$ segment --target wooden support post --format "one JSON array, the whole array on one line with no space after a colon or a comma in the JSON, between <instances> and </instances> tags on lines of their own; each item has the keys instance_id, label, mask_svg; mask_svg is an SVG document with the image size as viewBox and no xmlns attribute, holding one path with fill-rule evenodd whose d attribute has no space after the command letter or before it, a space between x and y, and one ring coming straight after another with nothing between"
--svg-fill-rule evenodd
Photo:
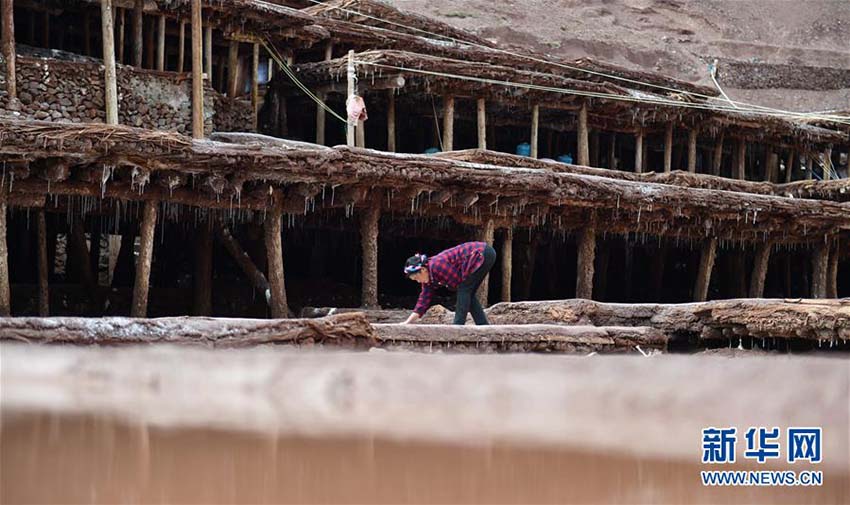
<instances>
[{"instance_id":1,"label":"wooden support post","mask_svg":"<svg viewBox=\"0 0 850 505\"><path fill-rule=\"evenodd\" d=\"M4 191L0 191L0 317L7 317L11 315L10 306L10 286L9 275L8 252L7 229L7 193Z\"/></svg>"},{"instance_id":2,"label":"wooden support post","mask_svg":"<svg viewBox=\"0 0 850 505\"><path fill-rule=\"evenodd\" d=\"M609 169L614 170L617 168L616 159L616 141L617 139L616 132L611 132L608 147L608 156L607 160Z\"/></svg>"},{"instance_id":3,"label":"wooden support post","mask_svg":"<svg viewBox=\"0 0 850 505\"><path fill-rule=\"evenodd\" d=\"M378 308L378 242L380 214L380 208L379 204L374 203L365 208L361 217L360 227L362 254L362 287L361 306L365 308Z\"/></svg>"},{"instance_id":4,"label":"wooden support post","mask_svg":"<svg viewBox=\"0 0 850 505\"><path fill-rule=\"evenodd\" d=\"M178 55L177 72L185 72L185 34L186 22L181 19L178 24L179 25L178 40Z\"/></svg>"},{"instance_id":5,"label":"wooden support post","mask_svg":"<svg viewBox=\"0 0 850 505\"><path fill-rule=\"evenodd\" d=\"M202 222L196 230L195 243L195 254L193 284L193 316L210 316L212 312L212 305L213 237L209 222Z\"/></svg>"},{"instance_id":6,"label":"wooden support post","mask_svg":"<svg viewBox=\"0 0 850 505\"><path fill-rule=\"evenodd\" d=\"M579 108L578 121L578 132L577 136L578 148L577 161L579 165L587 166L589 163L589 144L588 117L587 103L583 101L580 110Z\"/></svg>"},{"instance_id":7,"label":"wooden support post","mask_svg":"<svg viewBox=\"0 0 850 505\"><path fill-rule=\"evenodd\" d=\"M742 180L746 180L746 141L743 139L739 139L737 145L736 164L736 168L734 178Z\"/></svg>"},{"instance_id":8,"label":"wooden support post","mask_svg":"<svg viewBox=\"0 0 850 505\"><path fill-rule=\"evenodd\" d=\"M256 133L258 125L259 101L259 44L254 42L252 49L252 81L251 94L252 116L252 128Z\"/></svg>"},{"instance_id":9,"label":"wooden support post","mask_svg":"<svg viewBox=\"0 0 850 505\"><path fill-rule=\"evenodd\" d=\"M697 137L698 131L696 127L692 127L688 133L688 172L692 173L696 172L697 144Z\"/></svg>"},{"instance_id":10,"label":"wooden support post","mask_svg":"<svg viewBox=\"0 0 850 505\"><path fill-rule=\"evenodd\" d=\"M117 21L118 25L117 46L117 59L118 63L125 64L125 42L126 38L125 31L125 13L126 9L122 8L117 8L115 11L118 17Z\"/></svg>"},{"instance_id":11,"label":"wooden support post","mask_svg":"<svg viewBox=\"0 0 850 505\"><path fill-rule=\"evenodd\" d=\"M164 15L158 15L158 28L157 33L158 37L157 41L156 68L159 71L165 71L165 51L166 29L166 19Z\"/></svg>"},{"instance_id":12,"label":"wooden support post","mask_svg":"<svg viewBox=\"0 0 850 505\"><path fill-rule=\"evenodd\" d=\"M773 243L770 241L759 244L756 249L749 290L749 298L759 298L763 297L765 284L770 256L773 248Z\"/></svg>"},{"instance_id":13,"label":"wooden support post","mask_svg":"<svg viewBox=\"0 0 850 505\"><path fill-rule=\"evenodd\" d=\"M811 152L810 151L807 155L806 160L806 179L808 180L812 180L813 178L813 156Z\"/></svg>"},{"instance_id":14,"label":"wooden support post","mask_svg":"<svg viewBox=\"0 0 850 505\"><path fill-rule=\"evenodd\" d=\"M636 173L642 173L644 168L643 148L644 142L644 133L642 129L635 135L635 161L634 161Z\"/></svg>"},{"instance_id":15,"label":"wooden support post","mask_svg":"<svg viewBox=\"0 0 850 505\"><path fill-rule=\"evenodd\" d=\"M674 128L672 123L667 123L665 131L664 147L663 170L665 173L669 173L672 168L673 135Z\"/></svg>"},{"instance_id":16,"label":"wooden support post","mask_svg":"<svg viewBox=\"0 0 850 505\"><path fill-rule=\"evenodd\" d=\"M4 58L6 62L6 89L10 104L15 104L11 109L17 108L16 54L14 28L14 13L13 0L2 0L2 50Z\"/></svg>"},{"instance_id":17,"label":"wooden support post","mask_svg":"<svg viewBox=\"0 0 850 505\"><path fill-rule=\"evenodd\" d=\"M136 265L136 274L132 300L131 317L146 317L147 313L151 266L153 255L154 239L158 208L158 202L151 200L144 202L140 232L140 247ZM192 0L197 4L201 0Z\"/></svg>"},{"instance_id":18,"label":"wooden support post","mask_svg":"<svg viewBox=\"0 0 850 505\"><path fill-rule=\"evenodd\" d=\"M811 260L812 264L811 293L811 298L827 298L827 283L829 256L829 252L830 248L828 244L822 243L818 243L813 250Z\"/></svg>"},{"instance_id":19,"label":"wooden support post","mask_svg":"<svg viewBox=\"0 0 850 505\"><path fill-rule=\"evenodd\" d=\"M450 95L445 95L443 102L443 136L442 143L443 151L453 151L454 126L454 117L455 101L454 97Z\"/></svg>"},{"instance_id":20,"label":"wooden support post","mask_svg":"<svg viewBox=\"0 0 850 505\"><path fill-rule=\"evenodd\" d=\"M356 88L355 84L356 78L354 62L354 51L350 49L348 53L347 72L347 95L346 100L348 100L356 94ZM355 146L355 122L350 118L347 119L346 140L348 146Z\"/></svg>"},{"instance_id":21,"label":"wooden support post","mask_svg":"<svg viewBox=\"0 0 850 505\"><path fill-rule=\"evenodd\" d=\"M213 29L209 21L204 31L204 61L205 65L204 70L207 79L212 83L213 69Z\"/></svg>"},{"instance_id":22,"label":"wooden support post","mask_svg":"<svg viewBox=\"0 0 850 505\"><path fill-rule=\"evenodd\" d=\"M192 0L192 15L191 19L192 27L192 101L192 126L193 138L198 139L204 138L204 97L202 66L202 15L201 0Z\"/></svg>"},{"instance_id":23,"label":"wooden support post","mask_svg":"<svg viewBox=\"0 0 850 505\"><path fill-rule=\"evenodd\" d=\"M578 253L576 279L577 277L575 298L592 299L593 295L594 270L596 247L596 240L595 219L591 218L589 224L580 230L577 252Z\"/></svg>"},{"instance_id":24,"label":"wooden support post","mask_svg":"<svg viewBox=\"0 0 850 505\"><path fill-rule=\"evenodd\" d=\"M534 104L532 110L531 126L530 145L530 156L533 158L539 158L539 104Z\"/></svg>"},{"instance_id":25,"label":"wooden support post","mask_svg":"<svg viewBox=\"0 0 850 505\"><path fill-rule=\"evenodd\" d=\"M317 103L316 112L316 143L323 146L326 142L326 111ZM333 42L328 42L325 47L324 61L328 61L332 59L333 49ZM326 99L326 95L322 92L318 92L317 95L319 99L323 101ZM271 69L272 61L270 58L270 73L269 75L271 80Z\"/></svg>"},{"instance_id":26,"label":"wooden support post","mask_svg":"<svg viewBox=\"0 0 850 505\"><path fill-rule=\"evenodd\" d=\"M40 208L37 213L38 258L38 294L39 304L38 313L40 317L45 317L49 316L48 257L46 220L45 211Z\"/></svg>"},{"instance_id":27,"label":"wooden support post","mask_svg":"<svg viewBox=\"0 0 850 505\"><path fill-rule=\"evenodd\" d=\"M357 147L364 148L366 147L365 126L365 122L362 120L358 120L356 127L355 136L355 144Z\"/></svg>"},{"instance_id":28,"label":"wooden support post","mask_svg":"<svg viewBox=\"0 0 850 505\"><path fill-rule=\"evenodd\" d=\"M705 241L702 247L700 261L693 294L694 301L700 302L707 300L710 281L716 257L717 243L717 238L710 238Z\"/></svg>"},{"instance_id":29,"label":"wooden support post","mask_svg":"<svg viewBox=\"0 0 850 505\"><path fill-rule=\"evenodd\" d=\"M793 169L795 160L796 152L794 149L789 149L786 160L785 183L791 183L793 176Z\"/></svg>"},{"instance_id":30,"label":"wooden support post","mask_svg":"<svg viewBox=\"0 0 850 505\"><path fill-rule=\"evenodd\" d=\"M774 152L768 147L769 151L766 157L767 161L765 169L764 180L767 182L772 182L776 181L777 177L778 169L778 154Z\"/></svg>"},{"instance_id":31,"label":"wooden support post","mask_svg":"<svg viewBox=\"0 0 850 505\"><path fill-rule=\"evenodd\" d=\"M235 40L231 40L229 43L228 56L228 80L227 93L230 98L233 98L237 96L239 89L238 83L239 67L239 42Z\"/></svg>"},{"instance_id":32,"label":"wooden support post","mask_svg":"<svg viewBox=\"0 0 850 505\"><path fill-rule=\"evenodd\" d=\"M839 243L836 243L832 248L828 261L826 287L826 298L838 298L838 292L837 288L838 282L838 274L839 256L841 251Z\"/></svg>"},{"instance_id":33,"label":"wooden support post","mask_svg":"<svg viewBox=\"0 0 850 505\"><path fill-rule=\"evenodd\" d=\"M395 92L392 88L387 91L388 100L387 107L387 151L392 152L396 152L397 148L396 143L396 107Z\"/></svg>"},{"instance_id":34,"label":"wooden support post","mask_svg":"<svg viewBox=\"0 0 850 505\"><path fill-rule=\"evenodd\" d=\"M288 312L285 285L282 244L282 202L277 194L276 202L273 209L268 212L264 227L264 233L268 264L268 272L267 276L269 280L271 317L275 319L288 317Z\"/></svg>"},{"instance_id":35,"label":"wooden support post","mask_svg":"<svg viewBox=\"0 0 850 505\"><path fill-rule=\"evenodd\" d=\"M486 102L484 98L477 98L476 102L477 114L478 149L487 150L486 120Z\"/></svg>"},{"instance_id":36,"label":"wooden support post","mask_svg":"<svg viewBox=\"0 0 850 505\"><path fill-rule=\"evenodd\" d=\"M134 4L133 21L133 65L137 67L142 67L143 59L143 36L144 14L144 0L135 0Z\"/></svg>"},{"instance_id":37,"label":"wooden support post","mask_svg":"<svg viewBox=\"0 0 850 505\"><path fill-rule=\"evenodd\" d=\"M512 267L513 233L513 228L506 228L501 250L502 270L501 302L511 302Z\"/></svg>"},{"instance_id":38,"label":"wooden support post","mask_svg":"<svg viewBox=\"0 0 850 505\"><path fill-rule=\"evenodd\" d=\"M484 224L484 226L481 232L480 241L485 242L492 247L494 241L495 227L492 219L488 219ZM478 300L482 307L488 307L489 281L489 272L482 282L476 294Z\"/></svg>"},{"instance_id":39,"label":"wooden support post","mask_svg":"<svg viewBox=\"0 0 850 505\"><path fill-rule=\"evenodd\" d=\"M719 176L721 172L722 161L723 147L724 137L724 133L725 132L721 131L716 138L713 157L712 175Z\"/></svg>"},{"instance_id":40,"label":"wooden support post","mask_svg":"<svg viewBox=\"0 0 850 505\"><path fill-rule=\"evenodd\" d=\"M113 0L101 0L102 39L103 41L103 57L105 76L105 93L106 123L112 125L118 125L118 98L117 89L116 66L114 46L113 11Z\"/></svg>"}]
</instances>

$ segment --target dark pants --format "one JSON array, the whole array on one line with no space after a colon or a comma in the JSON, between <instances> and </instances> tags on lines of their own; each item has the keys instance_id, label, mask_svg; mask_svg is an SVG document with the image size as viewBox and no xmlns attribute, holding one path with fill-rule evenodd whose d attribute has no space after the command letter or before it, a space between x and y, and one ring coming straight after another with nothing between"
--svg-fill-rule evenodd
<instances>
[{"instance_id":1,"label":"dark pants","mask_svg":"<svg viewBox=\"0 0 850 505\"><path fill-rule=\"evenodd\" d=\"M474 321L477 325L488 325L489 323L483 310L476 296L476 292L486 276L495 263L496 257L496 251L489 245L485 247L483 255L484 259L483 264L458 286L456 307L453 325L464 325L468 314L470 312Z\"/></svg>"}]
</instances>

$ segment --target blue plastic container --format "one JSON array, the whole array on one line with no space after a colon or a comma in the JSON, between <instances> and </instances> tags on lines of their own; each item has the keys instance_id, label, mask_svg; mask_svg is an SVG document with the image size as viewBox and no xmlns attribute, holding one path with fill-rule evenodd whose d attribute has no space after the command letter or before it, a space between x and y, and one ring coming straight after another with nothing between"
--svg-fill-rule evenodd
<instances>
[{"instance_id":1,"label":"blue plastic container","mask_svg":"<svg viewBox=\"0 0 850 505\"><path fill-rule=\"evenodd\" d=\"M521 143L516 146L516 154L522 156L530 156L531 152L531 147L529 143Z\"/></svg>"},{"instance_id":2,"label":"blue plastic container","mask_svg":"<svg viewBox=\"0 0 850 505\"><path fill-rule=\"evenodd\" d=\"M557 157L557 161L564 163L571 164L573 163L573 157L569 154L564 154L566 155L561 155Z\"/></svg>"},{"instance_id":3,"label":"blue plastic container","mask_svg":"<svg viewBox=\"0 0 850 505\"><path fill-rule=\"evenodd\" d=\"M435 154L441 152L439 148L435 147L430 147L424 151L424 154Z\"/></svg>"}]
</instances>

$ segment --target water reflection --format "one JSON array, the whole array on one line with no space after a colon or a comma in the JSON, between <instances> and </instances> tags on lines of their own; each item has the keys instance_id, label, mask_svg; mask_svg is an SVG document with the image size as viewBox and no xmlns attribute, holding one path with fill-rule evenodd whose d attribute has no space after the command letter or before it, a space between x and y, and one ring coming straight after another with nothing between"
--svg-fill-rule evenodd
<instances>
[{"instance_id":1,"label":"water reflection","mask_svg":"<svg viewBox=\"0 0 850 505\"><path fill-rule=\"evenodd\" d=\"M206 429L168 429L120 422L104 417L4 411L0 433L0 501L6 503L323 503L327 502L368 503L526 503L530 502L631 503L745 503L770 501L780 503L850 503L850 476L826 473L824 488L705 489L699 484L699 465L607 453L588 453L560 447L536 448L497 444L470 446L370 438L309 438Z\"/></svg>"}]
</instances>

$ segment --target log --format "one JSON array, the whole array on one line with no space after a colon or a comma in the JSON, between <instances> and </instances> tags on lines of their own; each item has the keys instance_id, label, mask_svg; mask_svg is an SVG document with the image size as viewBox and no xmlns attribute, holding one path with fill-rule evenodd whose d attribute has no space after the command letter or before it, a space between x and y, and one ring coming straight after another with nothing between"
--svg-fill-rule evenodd
<instances>
[{"instance_id":1,"label":"log","mask_svg":"<svg viewBox=\"0 0 850 505\"><path fill-rule=\"evenodd\" d=\"M361 216L360 228L362 255L362 282L361 305L366 308L379 307L378 294L378 240L380 216L380 206L374 203L366 208Z\"/></svg>"},{"instance_id":2,"label":"log","mask_svg":"<svg viewBox=\"0 0 850 505\"><path fill-rule=\"evenodd\" d=\"M321 145L326 145L326 115L325 110L318 102L316 105L316 144ZM326 94L319 92L316 96L322 101L326 101Z\"/></svg>"},{"instance_id":3,"label":"log","mask_svg":"<svg viewBox=\"0 0 850 505\"><path fill-rule=\"evenodd\" d=\"M208 22L206 27L204 30L204 58L206 78L212 83L213 70L213 30L212 25Z\"/></svg>"},{"instance_id":4,"label":"log","mask_svg":"<svg viewBox=\"0 0 850 505\"><path fill-rule=\"evenodd\" d=\"M387 106L387 151L392 152L396 152L397 149L396 144L396 106L395 91L391 89L386 91L388 99Z\"/></svg>"},{"instance_id":5,"label":"log","mask_svg":"<svg viewBox=\"0 0 850 505\"><path fill-rule=\"evenodd\" d=\"M697 145L697 136L698 132L695 126L689 130L688 135L688 172L692 173L696 173Z\"/></svg>"},{"instance_id":6,"label":"log","mask_svg":"<svg viewBox=\"0 0 850 505\"><path fill-rule=\"evenodd\" d=\"M239 91L239 41L235 40L229 40L228 57L228 74L227 93L230 98L233 98L237 96Z\"/></svg>"},{"instance_id":7,"label":"log","mask_svg":"<svg viewBox=\"0 0 850 505\"><path fill-rule=\"evenodd\" d=\"M569 326L545 324L477 326L473 325L373 324L378 343L383 347L409 349L449 350L455 352L575 352L585 353L589 352L634 351L635 345L647 348L666 350L668 338L660 331L647 327L617 327Z\"/></svg>"},{"instance_id":8,"label":"log","mask_svg":"<svg viewBox=\"0 0 850 505\"><path fill-rule=\"evenodd\" d=\"M213 268L213 236L208 222L202 222L196 230L195 243L193 286L193 316L210 316L212 312Z\"/></svg>"},{"instance_id":9,"label":"log","mask_svg":"<svg viewBox=\"0 0 850 505\"><path fill-rule=\"evenodd\" d=\"M736 163L736 169L734 174L734 178L741 180L746 180L746 140L742 138L738 140L737 146Z\"/></svg>"},{"instance_id":10,"label":"log","mask_svg":"<svg viewBox=\"0 0 850 505\"><path fill-rule=\"evenodd\" d=\"M158 203L153 201L146 201L143 207L143 212L140 227L140 247L136 265L136 274L133 292L131 312L131 317L146 317L150 282L151 263L153 258L154 236L158 210Z\"/></svg>"},{"instance_id":11,"label":"log","mask_svg":"<svg viewBox=\"0 0 850 505\"><path fill-rule=\"evenodd\" d=\"M610 135L608 147L607 161L609 170L617 170L616 155L616 146L617 136L616 132L611 132Z\"/></svg>"},{"instance_id":12,"label":"log","mask_svg":"<svg viewBox=\"0 0 850 505\"><path fill-rule=\"evenodd\" d=\"M793 168L795 160L796 152L794 149L789 149L786 160L785 183L789 183L792 182L793 174Z\"/></svg>"},{"instance_id":13,"label":"log","mask_svg":"<svg viewBox=\"0 0 850 505\"><path fill-rule=\"evenodd\" d=\"M585 166L589 166L589 141L588 137L589 133L588 128L588 111L587 102L583 101L578 115L577 150L577 161L579 165Z\"/></svg>"},{"instance_id":14,"label":"log","mask_svg":"<svg viewBox=\"0 0 850 505\"><path fill-rule=\"evenodd\" d=\"M142 44L145 19L145 0L136 0L133 4L133 65L137 67L141 68L142 64L142 60L143 44Z\"/></svg>"},{"instance_id":15,"label":"log","mask_svg":"<svg viewBox=\"0 0 850 505\"><path fill-rule=\"evenodd\" d=\"M530 156L533 158L538 158L539 148L539 104L534 104L532 108L530 143Z\"/></svg>"},{"instance_id":16,"label":"log","mask_svg":"<svg viewBox=\"0 0 850 505\"><path fill-rule=\"evenodd\" d=\"M765 281L767 274L769 261L773 245L771 241L759 244L756 250L754 260L749 291L749 298L760 298L763 296Z\"/></svg>"},{"instance_id":17,"label":"log","mask_svg":"<svg viewBox=\"0 0 850 505\"><path fill-rule=\"evenodd\" d=\"M668 123L665 130L664 145L663 170L665 173L669 173L672 168L673 135L673 128L674 128L672 123Z\"/></svg>"},{"instance_id":18,"label":"log","mask_svg":"<svg viewBox=\"0 0 850 505\"><path fill-rule=\"evenodd\" d=\"M118 21L117 50L117 59L118 63L125 64L125 45L126 37L125 8L119 8L115 10L118 17L117 23Z\"/></svg>"},{"instance_id":19,"label":"log","mask_svg":"<svg viewBox=\"0 0 850 505\"><path fill-rule=\"evenodd\" d=\"M48 276L49 272L48 267L47 232L45 210L39 210L37 214L38 255L38 284L39 306L38 313L40 317L45 317L49 316L49 295Z\"/></svg>"},{"instance_id":20,"label":"log","mask_svg":"<svg viewBox=\"0 0 850 505\"><path fill-rule=\"evenodd\" d=\"M502 270L501 302L511 302L512 268L513 228L506 228L501 250Z\"/></svg>"},{"instance_id":21,"label":"log","mask_svg":"<svg viewBox=\"0 0 850 505\"><path fill-rule=\"evenodd\" d=\"M204 97L202 67L202 12L200 0L192 0L191 22L192 24L192 36L191 40L192 46L192 136L196 139L202 139L204 136Z\"/></svg>"},{"instance_id":22,"label":"log","mask_svg":"<svg viewBox=\"0 0 850 505\"><path fill-rule=\"evenodd\" d=\"M355 145L360 148L366 148L365 128L365 124L364 120L358 120L357 123L355 133Z\"/></svg>"},{"instance_id":23,"label":"log","mask_svg":"<svg viewBox=\"0 0 850 505\"><path fill-rule=\"evenodd\" d=\"M826 298L828 289L827 284L828 266L830 245L823 243L818 243L814 248L812 252L811 259L812 276L811 281L811 298Z\"/></svg>"},{"instance_id":24,"label":"log","mask_svg":"<svg viewBox=\"0 0 850 505\"><path fill-rule=\"evenodd\" d=\"M478 148L483 150L487 148L486 121L486 100L483 98L477 98L476 102L477 118Z\"/></svg>"},{"instance_id":25,"label":"log","mask_svg":"<svg viewBox=\"0 0 850 505\"><path fill-rule=\"evenodd\" d=\"M643 153L644 137L644 133L642 129L635 136L635 161L634 161L636 173L642 173L644 168Z\"/></svg>"},{"instance_id":26,"label":"log","mask_svg":"<svg viewBox=\"0 0 850 505\"><path fill-rule=\"evenodd\" d=\"M724 137L724 132L721 130L716 139L715 144L713 157L712 174L716 176L719 176L721 172L722 162L723 147Z\"/></svg>"},{"instance_id":27,"label":"log","mask_svg":"<svg viewBox=\"0 0 850 505\"><path fill-rule=\"evenodd\" d=\"M699 267L695 283L693 294L694 301L701 302L707 300L709 286L712 272L716 257L717 243L717 238L710 238L705 241L702 247L701 251Z\"/></svg>"},{"instance_id":28,"label":"log","mask_svg":"<svg viewBox=\"0 0 850 505\"><path fill-rule=\"evenodd\" d=\"M186 22L181 19L178 24L179 28L178 35L178 55L177 72L181 73L185 71L185 42Z\"/></svg>"},{"instance_id":29,"label":"log","mask_svg":"<svg viewBox=\"0 0 850 505\"><path fill-rule=\"evenodd\" d=\"M118 124L118 101L116 69L115 47L113 21L113 0L101 0L102 38L104 70L105 84L106 123L115 125Z\"/></svg>"},{"instance_id":30,"label":"log","mask_svg":"<svg viewBox=\"0 0 850 505\"><path fill-rule=\"evenodd\" d=\"M2 50L5 61L6 71L5 79L6 83L6 91L10 102L17 102L16 53L14 27L14 11L13 0L2 0L0 7L2 7L2 32Z\"/></svg>"},{"instance_id":31,"label":"log","mask_svg":"<svg viewBox=\"0 0 850 505\"><path fill-rule=\"evenodd\" d=\"M492 247L494 243L495 228L493 220L487 220L484 224L484 226L481 230L479 240L486 243ZM488 306L489 296L489 272L483 280L476 294L479 302L484 309Z\"/></svg>"},{"instance_id":32,"label":"log","mask_svg":"<svg viewBox=\"0 0 850 505\"><path fill-rule=\"evenodd\" d=\"M11 313L10 308L10 286L8 256L7 225L7 195L4 191L0 191L0 318L8 317Z\"/></svg>"},{"instance_id":33,"label":"log","mask_svg":"<svg viewBox=\"0 0 850 505\"><path fill-rule=\"evenodd\" d=\"M156 69L159 71L165 71L165 51L166 29L166 19L164 15L158 15L157 43L156 64Z\"/></svg>"},{"instance_id":34,"label":"log","mask_svg":"<svg viewBox=\"0 0 850 505\"><path fill-rule=\"evenodd\" d=\"M595 260L596 240L596 233L595 226L592 221L591 224L582 228L578 243L578 248L576 292L576 298L588 299L592 299L593 293L594 264Z\"/></svg>"},{"instance_id":35,"label":"log","mask_svg":"<svg viewBox=\"0 0 850 505\"><path fill-rule=\"evenodd\" d=\"M254 288L263 293L267 303L270 303L271 297L271 293L269 283L266 277L233 236L228 228L219 226L216 230L216 236L242 271L250 281Z\"/></svg>"},{"instance_id":36,"label":"log","mask_svg":"<svg viewBox=\"0 0 850 505\"><path fill-rule=\"evenodd\" d=\"M42 344L121 345L164 343L186 345L197 345L218 348L233 348L250 347L266 344L305 344L320 343L350 346L372 346L376 333L361 313L335 315L317 319L277 319L273 320L190 317L173 317L148 319L136 318L110 317L96 319L68 317L46 318L0 318L0 340L11 340Z\"/></svg>"},{"instance_id":37,"label":"log","mask_svg":"<svg viewBox=\"0 0 850 505\"><path fill-rule=\"evenodd\" d=\"M455 101L454 96L446 95L443 100L443 126L442 151L447 152L453 150L454 126L454 119Z\"/></svg>"},{"instance_id":38,"label":"log","mask_svg":"<svg viewBox=\"0 0 850 505\"><path fill-rule=\"evenodd\" d=\"M271 317L275 319L287 317L289 312L286 298L282 243L282 228L280 204L276 203L275 207L267 213L264 229L264 234L268 263L268 274L270 297Z\"/></svg>"}]
</instances>

